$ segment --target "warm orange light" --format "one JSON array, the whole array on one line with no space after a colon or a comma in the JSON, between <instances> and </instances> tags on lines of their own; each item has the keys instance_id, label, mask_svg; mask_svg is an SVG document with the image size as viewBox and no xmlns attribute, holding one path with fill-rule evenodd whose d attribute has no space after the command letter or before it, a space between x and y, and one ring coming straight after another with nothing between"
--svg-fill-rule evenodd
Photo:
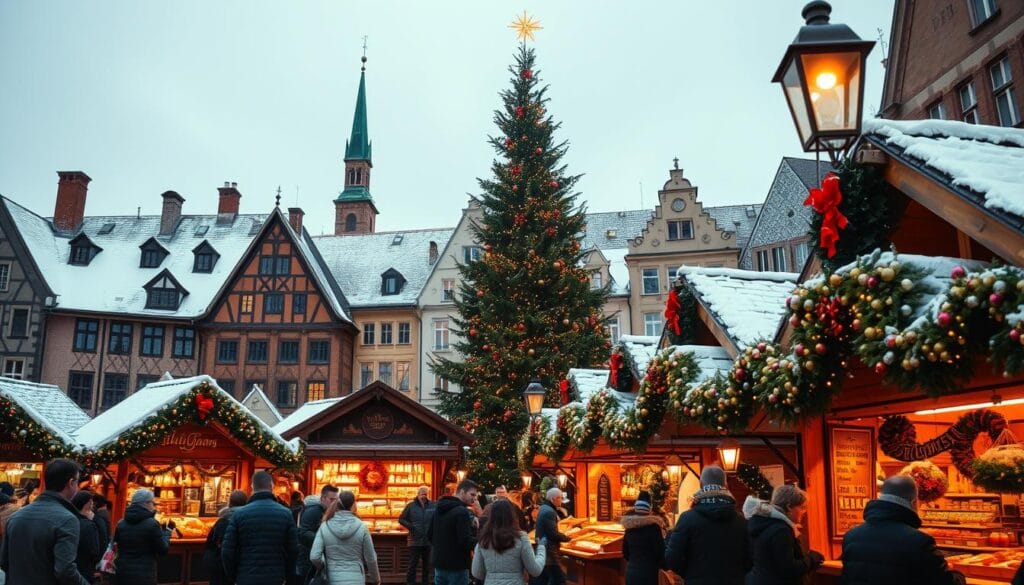
<instances>
[{"instance_id":1,"label":"warm orange light","mask_svg":"<svg viewBox=\"0 0 1024 585\"><path fill-rule=\"evenodd\" d=\"M735 472L738 468L740 457L741 447L739 442L734 439L725 439L719 443L717 449L721 465L724 470L728 472Z\"/></svg>"},{"instance_id":2,"label":"warm orange light","mask_svg":"<svg viewBox=\"0 0 1024 585\"><path fill-rule=\"evenodd\" d=\"M566 486L568 481L568 477L566 473L562 472L558 473L556 477L559 488L564 490Z\"/></svg>"},{"instance_id":3,"label":"warm orange light","mask_svg":"<svg viewBox=\"0 0 1024 585\"><path fill-rule=\"evenodd\" d=\"M467 471L462 469L461 469L456 472L458 482L462 482L466 477L467 475Z\"/></svg>"},{"instance_id":4,"label":"warm orange light","mask_svg":"<svg viewBox=\"0 0 1024 585\"><path fill-rule=\"evenodd\" d=\"M823 90L828 90L833 88L837 82L837 78L835 74L829 71L825 71L818 74L816 78L816 83L817 87Z\"/></svg>"},{"instance_id":5,"label":"warm orange light","mask_svg":"<svg viewBox=\"0 0 1024 585\"><path fill-rule=\"evenodd\" d=\"M522 476L522 483L524 488L528 489L531 487L533 476L529 473L524 473Z\"/></svg>"},{"instance_id":6,"label":"warm orange light","mask_svg":"<svg viewBox=\"0 0 1024 585\"><path fill-rule=\"evenodd\" d=\"M317 482L322 482L324 477L325 471L321 468L317 468L315 471L315 475Z\"/></svg>"}]
</instances>

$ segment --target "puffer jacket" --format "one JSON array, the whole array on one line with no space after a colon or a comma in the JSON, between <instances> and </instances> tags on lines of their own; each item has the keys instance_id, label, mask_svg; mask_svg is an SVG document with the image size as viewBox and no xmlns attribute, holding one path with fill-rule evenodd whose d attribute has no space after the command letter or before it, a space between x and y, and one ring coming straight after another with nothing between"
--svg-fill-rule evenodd
<instances>
[{"instance_id":1,"label":"puffer jacket","mask_svg":"<svg viewBox=\"0 0 1024 585\"><path fill-rule=\"evenodd\" d=\"M306 576L310 568L310 553L317 531L321 524L325 509L320 502L320 496L312 495L305 498L303 511L300 516L297 529L298 549L295 571L295 575Z\"/></svg>"},{"instance_id":2,"label":"puffer jacket","mask_svg":"<svg viewBox=\"0 0 1024 585\"><path fill-rule=\"evenodd\" d=\"M708 485L694 496L692 508L681 515L669 537L665 555L668 567L684 579L686 585L743 585L745 576L752 566L749 537L745 520L736 509L736 503L731 493L720 486Z\"/></svg>"},{"instance_id":3,"label":"puffer jacket","mask_svg":"<svg viewBox=\"0 0 1024 585\"><path fill-rule=\"evenodd\" d=\"M748 529L751 539L753 567L747 578L746 585L801 585L805 575L813 572L821 564L822 556L816 553L804 554L792 523L781 510L765 502L757 506L747 515L747 502L743 505L748 521Z\"/></svg>"},{"instance_id":4,"label":"puffer jacket","mask_svg":"<svg viewBox=\"0 0 1024 585\"><path fill-rule=\"evenodd\" d=\"M409 531L407 542L408 546L429 546L429 541L426 535L435 510L434 504L428 500L426 504L422 504L417 497L409 502L404 509L399 518L399 523Z\"/></svg>"},{"instance_id":5,"label":"puffer jacket","mask_svg":"<svg viewBox=\"0 0 1024 585\"><path fill-rule=\"evenodd\" d=\"M156 565L158 556L166 555L169 550L170 530L163 529L154 517L155 513L138 504L132 504L127 507L124 517L117 523L113 539L117 547L117 555L115 564L118 583L130 583L134 585L156 585L157 581Z\"/></svg>"},{"instance_id":6,"label":"puffer jacket","mask_svg":"<svg viewBox=\"0 0 1024 585\"><path fill-rule=\"evenodd\" d=\"M547 552L545 563L550 566L559 564L561 544L571 539L559 531L558 526L559 517L556 509L550 501L544 500L538 513L536 524L535 538L539 543L542 538L547 538Z\"/></svg>"},{"instance_id":7,"label":"puffer jacket","mask_svg":"<svg viewBox=\"0 0 1024 585\"><path fill-rule=\"evenodd\" d=\"M431 559L434 567L446 570L467 570L471 568L471 554L476 543L476 536L473 524L473 514L460 499L453 496L444 496L439 500L428 531L428 538L431 544Z\"/></svg>"},{"instance_id":8,"label":"puffer jacket","mask_svg":"<svg viewBox=\"0 0 1024 585\"><path fill-rule=\"evenodd\" d=\"M230 518L222 545L221 557L228 579L233 578L238 585L280 585L294 570L297 551L297 530L290 509L279 504L270 491L254 492L247 505L235 509Z\"/></svg>"},{"instance_id":9,"label":"puffer jacket","mask_svg":"<svg viewBox=\"0 0 1024 585\"><path fill-rule=\"evenodd\" d=\"M45 491L37 497L33 503L23 507L11 516L6 526L6 535L0 550L0 565L6 574L7 585L88 585L78 572L75 562L80 529L78 512L70 502L57 492Z\"/></svg>"},{"instance_id":10,"label":"puffer jacket","mask_svg":"<svg viewBox=\"0 0 1024 585\"><path fill-rule=\"evenodd\" d=\"M317 566L325 565L328 581L331 585L361 585L380 582L380 577L376 555L371 536L365 525L349 511L341 510L326 522L322 523L316 534L310 554L310 561Z\"/></svg>"},{"instance_id":11,"label":"puffer jacket","mask_svg":"<svg viewBox=\"0 0 1024 585\"><path fill-rule=\"evenodd\" d=\"M660 571L664 565L665 546L664 542L665 522L660 516L631 512L623 516L620 521L625 530L623 541L623 557L627 561L625 579L626 585L657 585Z\"/></svg>"},{"instance_id":12,"label":"puffer jacket","mask_svg":"<svg viewBox=\"0 0 1024 585\"><path fill-rule=\"evenodd\" d=\"M527 535L524 531L511 549L499 552L489 548L482 548L478 543L475 549L472 564L472 574L476 579L483 580L484 585L520 585L524 584L523 575L524 570L531 576L536 577L543 571L545 563L545 545L538 545L536 555Z\"/></svg>"}]
</instances>

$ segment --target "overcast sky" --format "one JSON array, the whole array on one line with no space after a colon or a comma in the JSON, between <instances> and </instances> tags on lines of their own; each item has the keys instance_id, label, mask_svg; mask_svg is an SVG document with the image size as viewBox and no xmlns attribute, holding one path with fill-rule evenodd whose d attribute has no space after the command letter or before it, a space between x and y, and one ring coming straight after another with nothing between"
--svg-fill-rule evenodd
<instances>
[{"instance_id":1,"label":"overcast sky","mask_svg":"<svg viewBox=\"0 0 1024 585\"><path fill-rule=\"evenodd\" d=\"M769 80L800 25L803 0L664 1L522 0L399 1L392 0L107 2L3 0L0 7L0 194L52 216L58 170L83 170L91 176L87 215L159 214L161 192L172 188L185 197L184 213L215 213L218 186L227 180L239 182L243 212L268 212L279 184L284 192L282 206L301 205L312 233L333 232L333 203L343 181L343 151L352 121L363 35L368 35L367 97L374 168L371 192L379 211L377 231L454 226L479 176L487 176L494 155L485 138L496 131L491 119L518 42L507 26L524 8L542 23L535 42L540 78L550 85L550 113L563 124L558 138L570 140L569 171L586 175L578 185L591 212L651 207L676 155L705 205L762 202L782 156L803 156L780 88ZM888 38L893 5L889 0L833 0L833 21L846 23L865 39ZM876 46L868 61L866 116L877 111L883 76L881 46Z\"/></svg>"}]
</instances>

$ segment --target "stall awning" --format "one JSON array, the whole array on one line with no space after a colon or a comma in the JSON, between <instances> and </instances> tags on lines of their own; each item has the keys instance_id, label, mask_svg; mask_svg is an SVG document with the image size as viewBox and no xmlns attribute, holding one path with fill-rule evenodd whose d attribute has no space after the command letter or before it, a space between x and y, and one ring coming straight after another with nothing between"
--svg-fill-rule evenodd
<instances>
[{"instance_id":1,"label":"stall awning","mask_svg":"<svg viewBox=\"0 0 1024 585\"><path fill-rule=\"evenodd\" d=\"M54 385L34 383L0 376L0 410L3 414L3 421L0 426L8 432L13 440L22 443L26 450L34 454L41 460L51 459L58 456L72 456L77 452L76 441L72 435L74 431L89 422L89 416L58 387Z\"/></svg>"}]
</instances>

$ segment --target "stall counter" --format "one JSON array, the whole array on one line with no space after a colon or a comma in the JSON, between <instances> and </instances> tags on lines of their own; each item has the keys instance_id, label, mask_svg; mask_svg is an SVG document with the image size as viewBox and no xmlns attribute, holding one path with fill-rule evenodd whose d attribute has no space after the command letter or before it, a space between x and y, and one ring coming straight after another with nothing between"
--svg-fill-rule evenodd
<instances>
[{"instance_id":1,"label":"stall counter","mask_svg":"<svg viewBox=\"0 0 1024 585\"><path fill-rule=\"evenodd\" d=\"M814 582L817 585L838 585L842 569L842 562L838 560L832 561L825 561L816 574ZM1007 585L1010 580L993 580L980 578L968 577L966 581L967 585Z\"/></svg>"}]
</instances>

